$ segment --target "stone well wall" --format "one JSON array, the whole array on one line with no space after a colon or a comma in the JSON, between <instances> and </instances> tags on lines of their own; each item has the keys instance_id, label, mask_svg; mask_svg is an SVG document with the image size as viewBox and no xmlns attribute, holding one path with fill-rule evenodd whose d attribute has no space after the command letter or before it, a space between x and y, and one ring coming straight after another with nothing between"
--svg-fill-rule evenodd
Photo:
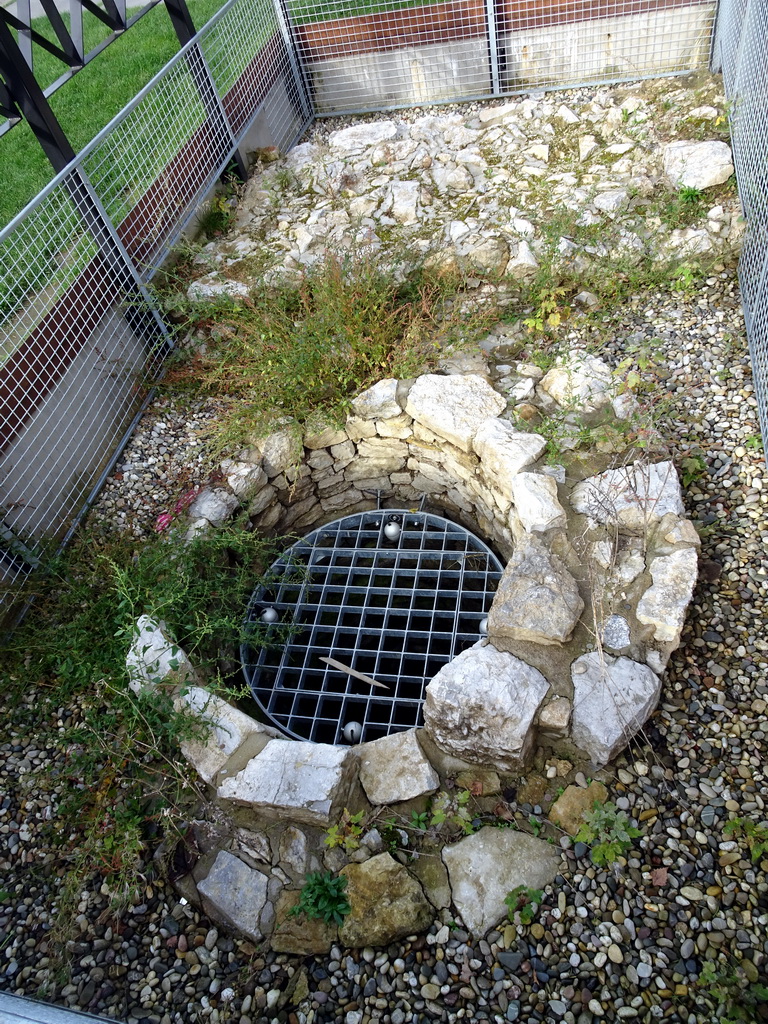
<instances>
[{"instance_id":1,"label":"stone well wall","mask_svg":"<svg viewBox=\"0 0 768 1024\"><path fill-rule=\"evenodd\" d=\"M412 381L382 380L355 399L344 426L316 420L302 432L290 419L222 466L228 486L204 490L190 506L188 536L222 523L242 505L260 530L301 531L385 500L407 505L426 496L450 512L473 521L509 558L488 618L488 635L443 668L426 687L425 726L352 747L289 740L210 693L198 671L159 624L143 616L127 662L136 692L163 680L177 687L177 703L209 721L207 741L185 741L182 752L214 795L219 831L200 822L196 842L205 854L185 884L208 912L253 938L270 936L274 948L300 952L321 951L335 939L336 930L298 926L291 917L303 871L344 865L323 853L322 832L347 809L414 806L451 777L484 796L499 792L505 776L520 776L538 747L600 768L623 748L655 709L668 656L677 645L696 577L698 536L685 516L676 471L669 461L621 464L580 480L541 460L547 443L540 434L519 429L508 416L508 399L478 372L425 374ZM375 829L356 862L345 866L354 911L338 935L347 945L384 943L426 927L434 910L454 903L471 929L485 931L504 914L503 892L479 891L470 865L480 854L524 866L520 884L545 885L557 869L545 843L514 832L500 839L493 828L434 853L440 867L404 867L383 850ZM607 423L631 414L631 402L616 394L608 365L582 352L574 352L547 373L520 363L510 370L516 408L557 411L576 422L598 419ZM380 905L385 898L396 902L398 910L383 922ZM460 361L446 368L472 370Z\"/></svg>"}]
</instances>

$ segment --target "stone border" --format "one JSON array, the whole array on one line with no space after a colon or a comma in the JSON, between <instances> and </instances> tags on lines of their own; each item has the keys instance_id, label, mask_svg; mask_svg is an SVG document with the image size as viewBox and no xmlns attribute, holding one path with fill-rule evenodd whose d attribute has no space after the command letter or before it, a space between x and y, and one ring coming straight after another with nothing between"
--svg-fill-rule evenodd
<instances>
[{"instance_id":1,"label":"stone border","mask_svg":"<svg viewBox=\"0 0 768 1024\"><path fill-rule=\"evenodd\" d=\"M131 687L138 691L161 680L177 687L176 704L203 716L211 726L207 742L185 742L183 754L215 793L228 827L203 858L194 880L204 907L250 937L272 935L276 950L300 942L287 914L298 895L275 902L307 870L318 870L322 844L316 832L338 820L343 810L405 803L435 793L443 778L474 771L499 788L498 772L520 774L540 743L562 757L588 758L595 767L607 764L643 725L659 700L662 672L679 639L696 578L698 536L685 516L677 474L671 462L633 463L573 483L562 467L543 464L544 437L516 429L505 416L508 401L479 373L446 374L427 374L409 382L384 379L356 398L343 428L317 419L303 432L290 420L222 466L229 486L204 490L191 505L188 537L224 521L243 505L259 530L302 530L339 515L376 507L382 496L407 503L425 496L460 518L470 516L510 558L488 617L488 635L443 668L426 687L425 729L397 733L353 748L289 740L205 690L194 667L158 624L143 616L128 658ZM576 351L547 373L518 363L516 390L539 409L611 421L631 412L623 397L615 397L610 367L593 356ZM400 866L374 844L365 853L377 874L377 897L339 936L348 945L374 928L370 917L385 885L411 892ZM404 932L392 926L387 940L427 927L423 899L413 889ZM474 928L486 927L496 911L475 920L469 898L462 905ZM279 830L276 848L263 829ZM451 862L443 856L440 886ZM296 865L291 877L281 868L285 861ZM455 905L462 884L451 885Z\"/></svg>"}]
</instances>

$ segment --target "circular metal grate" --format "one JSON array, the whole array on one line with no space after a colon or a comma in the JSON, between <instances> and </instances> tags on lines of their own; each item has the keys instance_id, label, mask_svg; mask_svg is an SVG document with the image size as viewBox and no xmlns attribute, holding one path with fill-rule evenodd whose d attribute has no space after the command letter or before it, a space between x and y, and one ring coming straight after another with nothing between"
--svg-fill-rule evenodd
<instances>
[{"instance_id":1,"label":"circular metal grate","mask_svg":"<svg viewBox=\"0 0 768 1024\"><path fill-rule=\"evenodd\" d=\"M502 572L502 565L485 543L463 528L437 515L399 510L382 510L348 516L319 528L289 548L272 566L265 583L255 591L249 604L247 622L259 624L259 634L285 635L285 626L291 626L285 645L242 645L241 654L245 676L260 707L277 727L294 738L330 743L367 741L421 724L425 686L440 668L477 641L488 625L484 622ZM348 673L348 668L382 685L381 687Z\"/></svg>"}]
</instances>

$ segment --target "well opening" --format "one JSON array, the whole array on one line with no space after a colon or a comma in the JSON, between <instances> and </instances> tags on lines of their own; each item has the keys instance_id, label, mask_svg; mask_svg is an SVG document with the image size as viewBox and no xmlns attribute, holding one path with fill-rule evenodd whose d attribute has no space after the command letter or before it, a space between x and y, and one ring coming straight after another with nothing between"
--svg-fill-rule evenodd
<instances>
[{"instance_id":1,"label":"well opening","mask_svg":"<svg viewBox=\"0 0 768 1024\"><path fill-rule=\"evenodd\" d=\"M242 645L244 675L259 706L272 724L293 738L329 743L359 743L423 725L422 707L427 683L448 663L487 632L487 617L504 567L489 547L473 533L439 515L402 509L382 509L346 516L316 529L290 547L272 566L266 583L255 590L248 609L248 622L266 624L267 631L291 628L285 644Z\"/></svg>"}]
</instances>

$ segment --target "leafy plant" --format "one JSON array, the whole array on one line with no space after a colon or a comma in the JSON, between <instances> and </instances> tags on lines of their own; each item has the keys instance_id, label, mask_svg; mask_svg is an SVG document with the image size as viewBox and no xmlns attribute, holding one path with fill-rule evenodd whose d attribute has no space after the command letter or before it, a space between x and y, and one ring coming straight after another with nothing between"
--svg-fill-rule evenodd
<instances>
[{"instance_id":1,"label":"leafy plant","mask_svg":"<svg viewBox=\"0 0 768 1024\"><path fill-rule=\"evenodd\" d=\"M542 823L536 815L532 814L528 817L528 822L533 832L534 836L538 837L540 835L542 827Z\"/></svg>"},{"instance_id":2,"label":"leafy plant","mask_svg":"<svg viewBox=\"0 0 768 1024\"><path fill-rule=\"evenodd\" d=\"M420 812L416 812L415 810L411 812L410 824L412 828L421 831L425 831L429 826L429 821L430 817L428 811Z\"/></svg>"},{"instance_id":3,"label":"leafy plant","mask_svg":"<svg viewBox=\"0 0 768 1024\"><path fill-rule=\"evenodd\" d=\"M288 916L298 916L302 914L311 919L321 919L328 925L340 925L346 915L350 913L351 907L345 891L347 887L347 879L344 875L335 876L330 872L313 872L306 875L306 881L300 892L300 899L291 910Z\"/></svg>"},{"instance_id":4,"label":"leafy plant","mask_svg":"<svg viewBox=\"0 0 768 1024\"><path fill-rule=\"evenodd\" d=\"M568 290L566 287L553 287L541 289L537 297L537 305L532 315L523 319L523 323L530 332L544 332L548 329L558 327L564 318L570 314L570 307L562 301Z\"/></svg>"},{"instance_id":5,"label":"leafy plant","mask_svg":"<svg viewBox=\"0 0 768 1024\"><path fill-rule=\"evenodd\" d=\"M470 790L459 790L453 795L441 790L432 800L430 826L439 828L444 825L459 829L465 834L471 834L474 829L472 815L467 806L470 798Z\"/></svg>"},{"instance_id":6,"label":"leafy plant","mask_svg":"<svg viewBox=\"0 0 768 1024\"><path fill-rule=\"evenodd\" d=\"M601 804L596 800L593 810L583 813L584 822L575 837L576 841L583 842L591 846L591 859L597 866L610 866L631 847L632 839L640 836L641 832L629 823L629 819L626 813L617 809L612 802Z\"/></svg>"},{"instance_id":7,"label":"leafy plant","mask_svg":"<svg viewBox=\"0 0 768 1024\"><path fill-rule=\"evenodd\" d=\"M330 848L341 847L347 852L351 852L359 848L359 839L363 831L363 820L365 813L363 810L353 814L345 807L343 813L338 823L331 826L327 831L323 842Z\"/></svg>"},{"instance_id":8,"label":"leafy plant","mask_svg":"<svg viewBox=\"0 0 768 1024\"><path fill-rule=\"evenodd\" d=\"M768 854L768 826L756 823L749 819L742 817L732 819L725 824L723 831L724 835L730 835L745 839L752 860L755 864Z\"/></svg>"},{"instance_id":9,"label":"leafy plant","mask_svg":"<svg viewBox=\"0 0 768 1024\"><path fill-rule=\"evenodd\" d=\"M520 885L509 891L504 901L508 909L508 914L510 921L514 921L514 915L519 914L520 923L524 925L530 925L534 920L543 896L543 891Z\"/></svg>"},{"instance_id":10,"label":"leafy plant","mask_svg":"<svg viewBox=\"0 0 768 1024\"><path fill-rule=\"evenodd\" d=\"M704 458L701 454L694 454L683 457L680 461L682 483L686 488L706 475L707 471L707 464Z\"/></svg>"},{"instance_id":11,"label":"leafy plant","mask_svg":"<svg viewBox=\"0 0 768 1024\"><path fill-rule=\"evenodd\" d=\"M717 965L714 961L707 961L703 964L698 984L707 994L711 993L717 1001L718 1020L723 1024L739 1024L739 1022L754 1022L756 1009L768 999L768 988L749 979L743 967L739 966L732 968Z\"/></svg>"}]
</instances>

